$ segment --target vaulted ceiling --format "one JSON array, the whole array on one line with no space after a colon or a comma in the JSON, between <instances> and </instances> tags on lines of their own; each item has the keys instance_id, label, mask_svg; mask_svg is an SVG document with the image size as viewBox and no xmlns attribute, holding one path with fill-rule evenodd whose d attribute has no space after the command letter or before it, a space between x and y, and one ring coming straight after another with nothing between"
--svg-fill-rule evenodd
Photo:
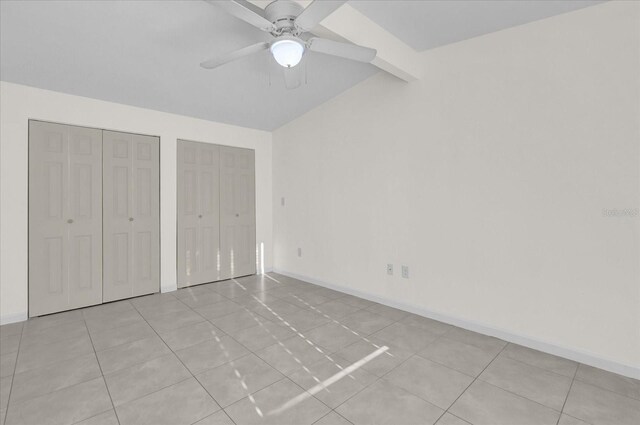
<instances>
[{"instance_id":1,"label":"vaulted ceiling","mask_svg":"<svg viewBox=\"0 0 640 425\"><path fill-rule=\"evenodd\" d=\"M88 97L254 128L272 130L288 122L379 71L376 67L319 54L306 55L301 65L306 75L302 86L292 91L285 88L281 71L267 52L239 60L214 70L203 70L198 63L217 54L243 47L261 40L268 40L270 36L202 1L112 1L57 1L0 1L0 80ZM562 1L369 1L351 0L351 5L399 39L417 50L423 50L583 7L598 2L582 0Z\"/></svg>"}]
</instances>

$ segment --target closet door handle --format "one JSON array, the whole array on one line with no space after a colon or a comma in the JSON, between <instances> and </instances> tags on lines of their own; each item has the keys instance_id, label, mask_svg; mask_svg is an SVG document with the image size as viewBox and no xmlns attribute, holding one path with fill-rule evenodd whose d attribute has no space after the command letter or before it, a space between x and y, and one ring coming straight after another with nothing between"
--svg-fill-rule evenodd
<instances>
[{"instance_id":1,"label":"closet door handle","mask_svg":"<svg viewBox=\"0 0 640 425\"><path fill-rule=\"evenodd\" d=\"M132 218L131 216L129 219L130 222L133 222L134 220L133 216Z\"/></svg>"},{"instance_id":2,"label":"closet door handle","mask_svg":"<svg viewBox=\"0 0 640 425\"><path fill-rule=\"evenodd\" d=\"M199 216L198 214L198 218L202 218L202 217L201 213Z\"/></svg>"},{"instance_id":3,"label":"closet door handle","mask_svg":"<svg viewBox=\"0 0 640 425\"><path fill-rule=\"evenodd\" d=\"M239 214L237 213L236 212L235 217L239 217Z\"/></svg>"},{"instance_id":4,"label":"closet door handle","mask_svg":"<svg viewBox=\"0 0 640 425\"><path fill-rule=\"evenodd\" d=\"M69 224L71 224L75 221L72 219L68 219L67 222Z\"/></svg>"}]
</instances>

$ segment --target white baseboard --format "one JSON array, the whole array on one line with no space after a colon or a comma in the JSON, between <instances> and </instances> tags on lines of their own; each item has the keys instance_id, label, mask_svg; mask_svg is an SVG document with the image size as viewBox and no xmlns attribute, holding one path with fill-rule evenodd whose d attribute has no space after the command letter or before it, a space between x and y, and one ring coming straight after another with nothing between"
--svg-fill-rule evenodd
<instances>
[{"instance_id":1,"label":"white baseboard","mask_svg":"<svg viewBox=\"0 0 640 425\"><path fill-rule=\"evenodd\" d=\"M26 321L28 317L27 312L20 312L22 313L18 313L3 315L0 316L0 325L4 325L23 321Z\"/></svg>"},{"instance_id":2,"label":"white baseboard","mask_svg":"<svg viewBox=\"0 0 640 425\"><path fill-rule=\"evenodd\" d=\"M617 361L601 357L596 354L569 347L556 345L536 338L518 334L508 330L494 327L490 325L429 310L417 305L403 303L350 288L346 286L322 281L311 277L276 269L274 267L274 272L280 274L352 295L436 320L479 333L499 338L503 340L524 346L581 363L636 379L640 379L640 367L622 363Z\"/></svg>"}]
</instances>

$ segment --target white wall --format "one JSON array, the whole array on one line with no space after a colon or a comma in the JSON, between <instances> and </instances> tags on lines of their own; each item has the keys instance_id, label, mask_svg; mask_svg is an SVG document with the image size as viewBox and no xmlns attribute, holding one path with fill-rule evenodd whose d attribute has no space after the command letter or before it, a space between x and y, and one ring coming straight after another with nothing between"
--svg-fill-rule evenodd
<instances>
[{"instance_id":1,"label":"white wall","mask_svg":"<svg viewBox=\"0 0 640 425\"><path fill-rule=\"evenodd\" d=\"M257 242L265 244L265 268L270 270L272 262L272 198L271 137L270 133L155 111L12 84L0 81L0 153L1 163L0 186L1 190L0 207L0 321L4 323L27 319L27 241L28 219L27 210L28 120L33 119L160 136L161 176L161 279L162 292L176 289L176 156L177 138L255 149L256 159L256 182Z\"/></svg>"},{"instance_id":2,"label":"white wall","mask_svg":"<svg viewBox=\"0 0 640 425\"><path fill-rule=\"evenodd\" d=\"M640 143L640 2L610 2L423 53L424 79L408 84L381 73L274 132L274 242L276 270L330 284L376 299L640 378L640 219L636 216L603 217L603 209L640 207L639 147ZM399 278L401 264L410 266L410 280ZM386 263L395 264L395 277L386 276Z\"/></svg>"}]
</instances>

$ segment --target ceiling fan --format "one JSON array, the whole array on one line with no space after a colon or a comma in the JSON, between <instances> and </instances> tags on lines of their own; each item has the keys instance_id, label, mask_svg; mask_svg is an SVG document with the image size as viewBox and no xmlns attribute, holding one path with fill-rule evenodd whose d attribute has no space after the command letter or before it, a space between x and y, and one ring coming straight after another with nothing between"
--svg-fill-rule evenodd
<instances>
[{"instance_id":1,"label":"ceiling fan","mask_svg":"<svg viewBox=\"0 0 640 425\"><path fill-rule=\"evenodd\" d=\"M248 23L261 30L270 33L274 39L267 42L260 42L226 54L220 55L199 64L206 69L213 69L246 56L263 51L268 49L277 63L284 68L286 88L296 88L299 84L299 74L293 70L300 62L306 51L318 52L366 63L370 62L376 57L376 50L348 43L339 42L317 37L311 32L319 23L347 1L343 0L330 1L322 0L314 0L308 7L304 8L294 0L276 0L267 5L264 10L245 0L203 0L222 9L231 15Z\"/></svg>"}]
</instances>

